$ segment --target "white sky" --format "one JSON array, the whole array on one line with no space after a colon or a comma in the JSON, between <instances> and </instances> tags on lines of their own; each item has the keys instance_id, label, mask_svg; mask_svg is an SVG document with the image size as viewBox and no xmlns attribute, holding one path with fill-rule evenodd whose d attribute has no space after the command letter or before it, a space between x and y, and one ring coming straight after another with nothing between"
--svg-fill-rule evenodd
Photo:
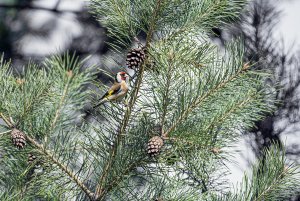
<instances>
[{"instance_id":1,"label":"white sky","mask_svg":"<svg viewBox=\"0 0 300 201\"><path fill-rule=\"evenodd\" d=\"M278 25L278 33L275 35L278 37L282 37L284 40L287 48L293 46L295 47L293 48L299 49L300 47L300 0L293 0L291 1L285 1L281 3L280 4L279 8L283 9L281 20L279 24Z\"/></svg>"}]
</instances>

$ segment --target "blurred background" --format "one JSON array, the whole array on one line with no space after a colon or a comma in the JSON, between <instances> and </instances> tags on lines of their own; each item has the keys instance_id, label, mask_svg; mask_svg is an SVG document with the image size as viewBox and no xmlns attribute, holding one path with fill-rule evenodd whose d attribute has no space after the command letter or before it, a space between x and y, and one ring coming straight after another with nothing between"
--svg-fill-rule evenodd
<instances>
[{"instance_id":1,"label":"blurred background","mask_svg":"<svg viewBox=\"0 0 300 201\"><path fill-rule=\"evenodd\" d=\"M278 89L275 95L279 101L274 112L261 121L256 122L256 127L250 131L244 133L239 143L233 148L234 154L233 159L235 163L226 164L233 173L227 177L233 185L242 179L243 173L252 164L256 157L263 157L263 150L269 147L271 143L276 142L286 146L286 154L289 160L296 163L300 163L300 110L300 32L300 0L251 0L245 8L238 21L212 29L211 39L222 48L229 41L236 38L241 38L246 48L245 62L252 61L253 68L269 70L274 76L267 80L266 84ZM30 61L41 62L48 56L55 54L62 54L66 51L75 52L79 57L84 58L90 56L87 61L87 65L106 66L113 68L107 58L112 52L107 44L113 40L107 36L106 31L88 12L89 0L0 0L0 52L4 52L5 60L11 60L17 72ZM300 196L292 200L300 200Z\"/></svg>"}]
</instances>

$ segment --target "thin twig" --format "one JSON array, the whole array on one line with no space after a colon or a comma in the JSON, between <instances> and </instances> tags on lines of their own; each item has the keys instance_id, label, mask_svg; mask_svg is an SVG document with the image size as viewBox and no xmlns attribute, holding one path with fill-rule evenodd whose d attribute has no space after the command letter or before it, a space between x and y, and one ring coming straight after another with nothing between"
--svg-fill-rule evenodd
<instances>
[{"instance_id":1,"label":"thin twig","mask_svg":"<svg viewBox=\"0 0 300 201\"><path fill-rule=\"evenodd\" d=\"M172 68L172 64L170 65L169 63L168 68L169 66L166 78L167 80L165 93L163 95L162 105L163 111L161 119L161 129L160 134L162 134L164 133L165 121L168 109L168 107L169 99L168 101L170 90L171 80L172 74L171 76ZM171 59L173 59L172 57Z\"/></svg>"},{"instance_id":2,"label":"thin twig","mask_svg":"<svg viewBox=\"0 0 300 201\"><path fill-rule=\"evenodd\" d=\"M63 104L67 95L69 87L70 82L70 78L68 75L68 80L66 86L65 85L63 93L62 95L58 106L55 113L55 116L51 124L51 125L49 133L50 135L56 125L57 122L60 116ZM47 135L45 135L45 144L47 144Z\"/></svg>"},{"instance_id":3,"label":"thin twig","mask_svg":"<svg viewBox=\"0 0 300 201\"><path fill-rule=\"evenodd\" d=\"M2 135L4 135L11 132L11 130L7 131L0 133L0 137Z\"/></svg>"},{"instance_id":4,"label":"thin twig","mask_svg":"<svg viewBox=\"0 0 300 201\"><path fill-rule=\"evenodd\" d=\"M286 171L282 171L284 172L281 172L279 176L277 177L275 182L272 184L266 189L262 191L260 195L257 196L259 197L254 198L254 200L252 197L251 201L253 199L253 201L259 201L263 200L265 194L266 194L270 191L272 191L272 189L275 185L275 188L279 182L280 182L282 177L286 174Z\"/></svg>"},{"instance_id":5,"label":"thin twig","mask_svg":"<svg viewBox=\"0 0 300 201\"><path fill-rule=\"evenodd\" d=\"M53 162L64 172L82 189L91 200L93 200L94 195L93 194L79 179L74 173L63 164L56 158L55 159L54 154L44 148L44 146L38 143L32 138L27 135L26 136L27 140L37 148L41 153L45 155Z\"/></svg>"},{"instance_id":6,"label":"thin twig","mask_svg":"<svg viewBox=\"0 0 300 201\"><path fill-rule=\"evenodd\" d=\"M63 93L62 95L58 106L55 114L55 117L51 125L51 129L49 130L52 130L55 126L58 119L61 113L62 106L64 102L68 92L70 82L70 78L68 75L68 80L66 86L65 85Z\"/></svg>"},{"instance_id":7,"label":"thin twig","mask_svg":"<svg viewBox=\"0 0 300 201\"><path fill-rule=\"evenodd\" d=\"M218 119L218 123L221 123L225 121L230 114L231 114L240 108L243 108L245 104L247 104L250 100L251 96L249 97L248 98L237 103L235 107L233 107L228 111L224 114L222 115L220 119ZM205 130L208 131L214 127L216 126L216 122L214 121L209 125L208 126Z\"/></svg>"},{"instance_id":8,"label":"thin twig","mask_svg":"<svg viewBox=\"0 0 300 201\"><path fill-rule=\"evenodd\" d=\"M4 113L0 113L0 116L4 121L10 128L14 128L14 125L2 114Z\"/></svg>"},{"instance_id":9,"label":"thin twig","mask_svg":"<svg viewBox=\"0 0 300 201\"><path fill-rule=\"evenodd\" d=\"M219 90L221 88L225 86L225 85L233 80L242 73L244 72L243 69L240 69L239 71L224 82L223 82L216 86L210 91L206 94L204 96L200 97L194 101L193 102L179 117L171 127L164 133L163 132L163 137L167 137L169 133L170 133L175 130L178 125L185 119L187 118L190 113L194 108L198 106L208 97L212 94Z\"/></svg>"}]
</instances>

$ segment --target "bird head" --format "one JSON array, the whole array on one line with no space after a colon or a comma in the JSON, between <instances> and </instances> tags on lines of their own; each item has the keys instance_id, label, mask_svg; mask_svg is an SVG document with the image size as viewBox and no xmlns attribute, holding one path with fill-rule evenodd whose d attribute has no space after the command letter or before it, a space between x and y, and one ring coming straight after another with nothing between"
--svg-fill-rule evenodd
<instances>
[{"instance_id":1,"label":"bird head","mask_svg":"<svg viewBox=\"0 0 300 201\"><path fill-rule=\"evenodd\" d=\"M122 72L118 72L116 75L116 81L120 83L121 82L123 81L128 82L129 80L129 76L126 72L120 71Z\"/></svg>"}]
</instances>

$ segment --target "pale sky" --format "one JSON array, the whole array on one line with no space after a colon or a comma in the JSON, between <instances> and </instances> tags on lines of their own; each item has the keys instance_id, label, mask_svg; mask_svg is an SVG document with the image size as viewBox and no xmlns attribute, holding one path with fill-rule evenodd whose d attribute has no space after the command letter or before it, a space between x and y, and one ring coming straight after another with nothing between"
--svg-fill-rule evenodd
<instances>
[{"instance_id":1,"label":"pale sky","mask_svg":"<svg viewBox=\"0 0 300 201\"><path fill-rule=\"evenodd\" d=\"M278 33L275 35L278 37L282 37L284 40L287 48L293 45L293 46L298 49L300 48L300 0L293 0L289 1L285 1L281 3L280 4L279 8L283 9L281 20L279 24L278 25Z\"/></svg>"}]
</instances>

